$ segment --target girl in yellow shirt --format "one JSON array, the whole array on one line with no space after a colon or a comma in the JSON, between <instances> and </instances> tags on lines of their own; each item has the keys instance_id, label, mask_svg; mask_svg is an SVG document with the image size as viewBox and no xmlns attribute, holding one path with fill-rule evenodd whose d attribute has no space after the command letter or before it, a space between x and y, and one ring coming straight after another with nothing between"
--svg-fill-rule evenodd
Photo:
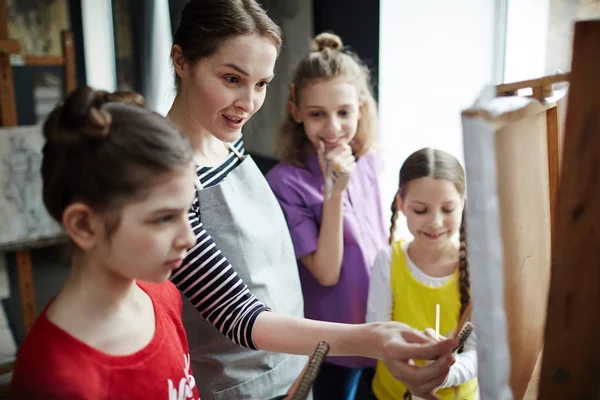
<instances>
[{"instance_id":1,"label":"girl in yellow shirt","mask_svg":"<svg viewBox=\"0 0 600 400\"><path fill-rule=\"evenodd\" d=\"M439 330L449 336L457 327L458 321L470 302L470 289L469 266L466 250L464 219L465 193L465 178L464 171L458 160L449 153L425 147L409 156L400 169L399 188L391 207L393 212L390 233L390 245L380 251L376 259L371 278L367 312L367 321L397 321L405 323L419 330L425 330L434 326L436 319L436 304L440 305ZM478 398L476 338L473 332L459 354L446 379L435 394L442 400L473 400ZM403 399L407 387L393 377L383 364L379 361L372 387L375 397L379 400L390 400ZM410 233L415 237L412 241L394 240L395 226L399 212L404 213ZM451 239L457 232L460 236L460 245ZM417 359L414 364L423 365Z\"/></svg>"}]
</instances>

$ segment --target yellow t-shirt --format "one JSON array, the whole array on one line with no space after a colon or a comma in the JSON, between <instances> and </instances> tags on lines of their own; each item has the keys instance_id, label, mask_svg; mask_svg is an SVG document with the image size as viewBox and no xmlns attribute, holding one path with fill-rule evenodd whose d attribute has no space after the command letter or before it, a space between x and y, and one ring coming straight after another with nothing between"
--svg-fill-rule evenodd
<instances>
[{"instance_id":1,"label":"yellow t-shirt","mask_svg":"<svg viewBox=\"0 0 600 400\"><path fill-rule=\"evenodd\" d=\"M404 323L420 331L434 326L436 304L440 304L440 333L444 334L457 328L458 319L460 310L460 299L458 287L458 270L453 274L451 278L440 287L429 287L416 280L410 271L403 249L402 241L398 241L392 244L392 256L390 280L393 300L392 311L392 320ZM407 388L403 383L395 379L382 362L378 361L372 387L378 400L402 400ZM473 400L477 398L477 390L478 386L477 377L459 386L458 398L454 387L441 389L435 394L442 400ZM418 365L422 365L425 361L414 361Z\"/></svg>"}]
</instances>

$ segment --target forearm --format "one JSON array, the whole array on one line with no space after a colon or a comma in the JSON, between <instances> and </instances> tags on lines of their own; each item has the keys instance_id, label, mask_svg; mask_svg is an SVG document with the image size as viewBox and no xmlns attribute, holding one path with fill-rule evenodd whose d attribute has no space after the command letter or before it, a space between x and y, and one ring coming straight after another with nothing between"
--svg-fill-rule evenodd
<instances>
[{"instance_id":1,"label":"forearm","mask_svg":"<svg viewBox=\"0 0 600 400\"><path fill-rule=\"evenodd\" d=\"M382 358L382 352L378 330L379 323L355 325L324 322L282 315L270 312L262 312L256 319L253 331L253 340L258 349L282 353L308 355L312 354L317 344L323 340L330 345L330 355L339 355L360 356L372 358Z\"/></svg>"},{"instance_id":2,"label":"forearm","mask_svg":"<svg viewBox=\"0 0 600 400\"><path fill-rule=\"evenodd\" d=\"M456 362L450 369L450 371L445 381L441 387L442 388L459 386L469 381L477 376L477 366L476 353L472 354L467 354L463 353L456 356Z\"/></svg>"},{"instance_id":3,"label":"forearm","mask_svg":"<svg viewBox=\"0 0 600 400\"><path fill-rule=\"evenodd\" d=\"M307 266L315 278L324 286L332 286L337 284L340 275L343 255L343 194L336 194L323 202L322 218L317 245L317 250L309 256L310 259Z\"/></svg>"},{"instance_id":4,"label":"forearm","mask_svg":"<svg viewBox=\"0 0 600 400\"><path fill-rule=\"evenodd\" d=\"M258 314L265 310L265 305L253 295L220 251L197 217L193 215L189 218L198 241L189 252L183 264L170 278L180 291L209 322L224 335L241 346L254 349L256 345L252 344L252 329ZM214 275L218 276L217 280L212 280ZM217 286L222 290L214 290Z\"/></svg>"},{"instance_id":5,"label":"forearm","mask_svg":"<svg viewBox=\"0 0 600 400\"><path fill-rule=\"evenodd\" d=\"M443 383L453 362L450 351L456 343L452 340L436 341L405 325L397 322L378 322L357 325L332 323L309 320L295 317L284 316L269 312L263 312L258 317L254 326L253 339L258 348L269 351L293 354L311 355L319 342L324 341L330 345L330 355L338 355L359 356L382 360L395 378L405 383L415 395L426 396ZM436 360L430 365L421 368L408 364L411 359L424 360Z\"/></svg>"},{"instance_id":6,"label":"forearm","mask_svg":"<svg viewBox=\"0 0 600 400\"><path fill-rule=\"evenodd\" d=\"M474 331L465 344L464 351L456 356L456 363L452 366L446 379L442 386L443 388L448 387L455 387L469 381L477 376L478 363L476 345L476 335Z\"/></svg>"}]
</instances>

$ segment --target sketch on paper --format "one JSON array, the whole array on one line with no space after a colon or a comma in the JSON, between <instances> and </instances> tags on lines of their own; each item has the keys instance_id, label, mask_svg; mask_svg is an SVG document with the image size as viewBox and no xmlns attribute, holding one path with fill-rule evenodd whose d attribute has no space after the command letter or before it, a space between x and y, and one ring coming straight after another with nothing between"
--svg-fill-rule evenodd
<instances>
[{"instance_id":1,"label":"sketch on paper","mask_svg":"<svg viewBox=\"0 0 600 400\"><path fill-rule=\"evenodd\" d=\"M42 157L41 150L43 143L40 125L23 127L5 128L0 128L0 248L7 247L26 247L37 242L54 239L63 236L59 225L47 214L42 199L42 186L40 170Z\"/></svg>"},{"instance_id":2,"label":"sketch on paper","mask_svg":"<svg viewBox=\"0 0 600 400\"><path fill-rule=\"evenodd\" d=\"M70 29L68 0L5 0L5 4L7 16L7 25L9 37L19 41L21 48L20 54L26 56L62 56L60 31Z\"/></svg>"}]
</instances>

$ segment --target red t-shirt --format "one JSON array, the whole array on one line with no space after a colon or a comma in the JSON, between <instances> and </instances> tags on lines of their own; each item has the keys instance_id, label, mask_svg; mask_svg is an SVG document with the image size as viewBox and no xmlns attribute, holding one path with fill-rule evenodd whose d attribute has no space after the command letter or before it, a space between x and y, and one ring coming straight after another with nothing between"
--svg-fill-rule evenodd
<instances>
[{"instance_id":1,"label":"red t-shirt","mask_svg":"<svg viewBox=\"0 0 600 400\"><path fill-rule=\"evenodd\" d=\"M109 355L93 348L72 336L48 320L45 309L37 319L19 350L8 398L21 400L32 399L58 400L67 399L71 400L136 399L179 400L200 399L191 369L187 340L181 317L182 303L179 292L171 282L160 284L137 283L151 298L154 305L156 323L154 336L147 346L133 354L124 356Z\"/></svg>"}]
</instances>

